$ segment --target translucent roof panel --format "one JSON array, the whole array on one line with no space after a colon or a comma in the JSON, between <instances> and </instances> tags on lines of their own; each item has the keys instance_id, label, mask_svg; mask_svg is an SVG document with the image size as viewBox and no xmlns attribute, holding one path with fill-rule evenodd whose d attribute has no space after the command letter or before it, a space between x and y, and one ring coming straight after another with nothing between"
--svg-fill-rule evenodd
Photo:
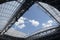
<instances>
[{"instance_id":1,"label":"translucent roof panel","mask_svg":"<svg viewBox=\"0 0 60 40\"><path fill-rule=\"evenodd\" d=\"M50 16L47 11L42 8L39 4L35 3L35 4L31 6L33 7L29 7L31 8L27 11L26 11L24 15L18 19L18 22L17 22L11 27L20 32L22 32L28 35L29 36L33 35L34 33L40 30L43 30L43 32L45 28L46 30L50 28L53 28L58 26L58 24L55 20L55 19ZM12 34L14 35L13 32ZM10 34L10 33L9 32L9 34ZM12 35L11 34L11 36L12 36Z\"/></svg>"},{"instance_id":2,"label":"translucent roof panel","mask_svg":"<svg viewBox=\"0 0 60 40\"><path fill-rule=\"evenodd\" d=\"M0 31L4 29L3 28L7 25L5 24L9 24L8 23L15 13L18 9L20 6L22 4L15 1L10 1L12 2L8 2L1 4L0 5Z\"/></svg>"}]
</instances>

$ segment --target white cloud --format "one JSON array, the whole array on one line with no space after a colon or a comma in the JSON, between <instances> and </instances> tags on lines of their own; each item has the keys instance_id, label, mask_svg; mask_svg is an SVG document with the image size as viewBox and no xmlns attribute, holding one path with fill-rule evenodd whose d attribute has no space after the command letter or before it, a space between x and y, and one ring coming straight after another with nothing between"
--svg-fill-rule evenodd
<instances>
[{"instance_id":1,"label":"white cloud","mask_svg":"<svg viewBox=\"0 0 60 40\"><path fill-rule=\"evenodd\" d=\"M22 17L19 18L21 19L17 20L19 21L14 24L16 25L21 29L22 29L27 25L23 24L25 23L26 18Z\"/></svg>"},{"instance_id":2,"label":"white cloud","mask_svg":"<svg viewBox=\"0 0 60 40\"><path fill-rule=\"evenodd\" d=\"M54 21L50 20L46 23L43 23L42 26L45 27L51 27L53 22Z\"/></svg>"},{"instance_id":3,"label":"white cloud","mask_svg":"<svg viewBox=\"0 0 60 40\"><path fill-rule=\"evenodd\" d=\"M24 20L25 20L27 19L23 17L19 17L21 18L17 20L19 21L15 23L15 25L19 25L24 24Z\"/></svg>"},{"instance_id":4,"label":"white cloud","mask_svg":"<svg viewBox=\"0 0 60 40\"><path fill-rule=\"evenodd\" d=\"M21 28L20 29L24 28L26 26L27 25L23 24L27 22L28 23L31 22L33 26L37 27L38 25L39 27L39 22L35 20L28 20L27 18L21 17L19 18L21 19L17 20L19 21L14 24L16 25ZM28 22L28 21L29 21L30 22ZM18 26L18 25L19 25L20 26Z\"/></svg>"},{"instance_id":5,"label":"white cloud","mask_svg":"<svg viewBox=\"0 0 60 40\"><path fill-rule=\"evenodd\" d=\"M21 24L24 24L24 20L19 19L18 22L15 23L16 27L17 26Z\"/></svg>"},{"instance_id":6,"label":"white cloud","mask_svg":"<svg viewBox=\"0 0 60 40\"><path fill-rule=\"evenodd\" d=\"M22 20L26 20L26 18L22 17L19 18Z\"/></svg>"},{"instance_id":7,"label":"white cloud","mask_svg":"<svg viewBox=\"0 0 60 40\"><path fill-rule=\"evenodd\" d=\"M23 24L24 22L24 20L19 19L18 22L19 24Z\"/></svg>"},{"instance_id":8,"label":"white cloud","mask_svg":"<svg viewBox=\"0 0 60 40\"><path fill-rule=\"evenodd\" d=\"M42 26L45 27L51 27L53 25L48 23L47 24L43 23Z\"/></svg>"},{"instance_id":9,"label":"white cloud","mask_svg":"<svg viewBox=\"0 0 60 40\"><path fill-rule=\"evenodd\" d=\"M48 23L53 23L53 21L51 20L49 20Z\"/></svg>"},{"instance_id":10,"label":"white cloud","mask_svg":"<svg viewBox=\"0 0 60 40\"><path fill-rule=\"evenodd\" d=\"M28 21L32 23L32 25L37 26L39 25L39 22L34 20L30 20Z\"/></svg>"},{"instance_id":11,"label":"white cloud","mask_svg":"<svg viewBox=\"0 0 60 40\"><path fill-rule=\"evenodd\" d=\"M27 26L24 24L20 25L17 26L21 29L22 29Z\"/></svg>"},{"instance_id":12,"label":"white cloud","mask_svg":"<svg viewBox=\"0 0 60 40\"><path fill-rule=\"evenodd\" d=\"M18 23L17 21L15 24L16 26L20 24Z\"/></svg>"}]
</instances>

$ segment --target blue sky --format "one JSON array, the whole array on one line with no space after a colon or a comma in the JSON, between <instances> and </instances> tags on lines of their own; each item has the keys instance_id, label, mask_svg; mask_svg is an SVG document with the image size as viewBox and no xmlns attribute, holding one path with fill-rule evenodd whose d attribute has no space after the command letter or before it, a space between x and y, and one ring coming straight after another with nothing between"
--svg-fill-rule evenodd
<instances>
[{"instance_id":1,"label":"blue sky","mask_svg":"<svg viewBox=\"0 0 60 40\"><path fill-rule=\"evenodd\" d=\"M13 28L16 28L14 29L25 33L30 35L34 32L38 30L44 29L45 28L49 28L49 26L57 25L57 21L56 23L55 20L51 19L46 13L48 13L42 10L44 8L42 8L37 4L35 4L26 12L25 13L21 18L21 21L19 25L19 23L20 19L18 22L13 25Z\"/></svg>"}]
</instances>

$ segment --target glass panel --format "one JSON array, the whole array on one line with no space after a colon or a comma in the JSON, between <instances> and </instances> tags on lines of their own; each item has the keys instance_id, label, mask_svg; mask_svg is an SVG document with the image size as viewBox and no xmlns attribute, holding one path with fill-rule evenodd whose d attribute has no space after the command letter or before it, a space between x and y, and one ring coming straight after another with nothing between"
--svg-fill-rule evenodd
<instances>
[{"instance_id":1,"label":"glass panel","mask_svg":"<svg viewBox=\"0 0 60 40\"><path fill-rule=\"evenodd\" d=\"M36 32L38 31L45 30L46 28L46 30L50 28L53 28L58 26L58 23L55 21L56 20L52 18L48 13L49 12L47 12L40 6L36 3L26 12L25 13L22 17L19 17L21 18L17 21L19 22L16 22L13 26L14 29L21 32L28 34L28 36L32 35Z\"/></svg>"}]
</instances>

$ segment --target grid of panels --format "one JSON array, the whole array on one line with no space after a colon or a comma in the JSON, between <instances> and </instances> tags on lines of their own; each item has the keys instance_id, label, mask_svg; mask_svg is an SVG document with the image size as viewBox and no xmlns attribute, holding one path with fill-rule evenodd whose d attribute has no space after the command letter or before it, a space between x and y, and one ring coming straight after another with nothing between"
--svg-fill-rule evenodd
<instances>
[{"instance_id":1,"label":"grid of panels","mask_svg":"<svg viewBox=\"0 0 60 40\"><path fill-rule=\"evenodd\" d=\"M8 2L1 4L0 5L0 31L3 30L3 29L7 24L13 16L19 7L20 7L21 3L19 3L15 1L10 1L12 2Z\"/></svg>"}]
</instances>

